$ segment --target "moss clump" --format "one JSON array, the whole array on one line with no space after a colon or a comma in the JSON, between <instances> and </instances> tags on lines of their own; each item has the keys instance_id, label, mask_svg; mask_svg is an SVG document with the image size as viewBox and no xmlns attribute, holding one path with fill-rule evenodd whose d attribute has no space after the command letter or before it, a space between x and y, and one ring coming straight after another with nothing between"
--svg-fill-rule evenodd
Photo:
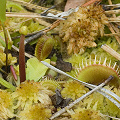
<instances>
[{"instance_id":1,"label":"moss clump","mask_svg":"<svg viewBox=\"0 0 120 120\"><path fill-rule=\"evenodd\" d=\"M40 82L28 81L24 81L26 82L22 82L20 85L20 86L17 87L15 92L13 93L12 94L13 99L18 102L15 102L14 109L18 108L22 108L23 110L26 106L30 106L35 103L40 103L46 105L51 104L51 100L49 96L54 94L53 93L51 90L49 90L43 86L42 86Z\"/></svg>"},{"instance_id":2,"label":"moss clump","mask_svg":"<svg viewBox=\"0 0 120 120\"><path fill-rule=\"evenodd\" d=\"M44 105L40 104L36 104L27 109L23 111L19 114L21 117L20 116L20 120L49 120L49 119L52 114L51 115L51 110L50 109L45 107Z\"/></svg>"},{"instance_id":3,"label":"moss clump","mask_svg":"<svg viewBox=\"0 0 120 120\"><path fill-rule=\"evenodd\" d=\"M87 88L79 82L75 81L71 81L67 82L63 85L64 87L62 91L61 90L61 95L66 98L72 98L74 100L80 97L89 91L89 89Z\"/></svg>"}]
</instances>

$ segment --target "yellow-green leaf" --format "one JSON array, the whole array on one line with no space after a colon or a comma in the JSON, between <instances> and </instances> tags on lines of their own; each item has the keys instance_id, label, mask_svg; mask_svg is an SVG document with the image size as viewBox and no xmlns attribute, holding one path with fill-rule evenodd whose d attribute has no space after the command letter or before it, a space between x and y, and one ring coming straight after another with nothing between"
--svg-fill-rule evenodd
<instances>
[{"instance_id":1,"label":"yellow-green leaf","mask_svg":"<svg viewBox=\"0 0 120 120\"><path fill-rule=\"evenodd\" d=\"M30 58L27 62L26 75L26 80L30 80L39 81L40 78L44 76L48 68L49 67L47 67L40 62L35 56L34 58ZM47 59L44 61L50 64L50 59Z\"/></svg>"},{"instance_id":2,"label":"yellow-green leaf","mask_svg":"<svg viewBox=\"0 0 120 120\"><path fill-rule=\"evenodd\" d=\"M2 23L6 20L6 0L0 0L0 19Z\"/></svg>"},{"instance_id":3,"label":"yellow-green leaf","mask_svg":"<svg viewBox=\"0 0 120 120\"><path fill-rule=\"evenodd\" d=\"M12 91L15 91L16 87L13 86L13 85L6 81L4 79L0 77L0 84L1 84Z\"/></svg>"}]
</instances>

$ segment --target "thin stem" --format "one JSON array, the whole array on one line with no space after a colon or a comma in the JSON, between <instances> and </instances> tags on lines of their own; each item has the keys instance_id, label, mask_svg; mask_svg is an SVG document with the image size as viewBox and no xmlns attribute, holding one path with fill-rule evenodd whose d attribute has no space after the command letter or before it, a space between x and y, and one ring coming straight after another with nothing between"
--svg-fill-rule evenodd
<instances>
[{"instance_id":1,"label":"thin stem","mask_svg":"<svg viewBox=\"0 0 120 120\"><path fill-rule=\"evenodd\" d=\"M20 82L24 82L26 79L25 65L25 50L24 43L25 35L21 35L20 41L19 52L19 66L20 78Z\"/></svg>"},{"instance_id":2,"label":"thin stem","mask_svg":"<svg viewBox=\"0 0 120 120\"><path fill-rule=\"evenodd\" d=\"M8 67L7 69L8 63L8 43L7 36L5 28L4 23L2 23L3 30L5 39L6 47L5 48L6 60L6 71L8 74Z\"/></svg>"}]
</instances>

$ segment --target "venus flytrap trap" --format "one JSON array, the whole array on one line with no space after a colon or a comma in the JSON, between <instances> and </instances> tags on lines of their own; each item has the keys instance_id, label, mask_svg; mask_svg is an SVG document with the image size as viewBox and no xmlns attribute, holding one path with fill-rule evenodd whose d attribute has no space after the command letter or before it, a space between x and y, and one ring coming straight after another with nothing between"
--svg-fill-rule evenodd
<instances>
[{"instance_id":1,"label":"venus flytrap trap","mask_svg":"<svg viewBox=\"0 0 120 120\"><path fill-rule=\"evenodd\" d=\"M40 38L39 39L35 49L35 55L37 58L37 59L41 61L42 60L46 59L51 52L54 45L54 39L51 37L45 35Z\"/></svg>"}]
</instances>

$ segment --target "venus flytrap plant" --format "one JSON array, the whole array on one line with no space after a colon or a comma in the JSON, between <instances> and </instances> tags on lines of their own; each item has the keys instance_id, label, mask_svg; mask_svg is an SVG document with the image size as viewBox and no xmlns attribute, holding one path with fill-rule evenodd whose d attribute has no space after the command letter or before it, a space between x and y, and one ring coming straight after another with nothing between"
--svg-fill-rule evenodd
<instances>
[{"instance_id":1,"label":"venus flytrap plant","mask_svg":"<svg viewBox=\"0 0 120 120\"><path fill-rule=\"evenodd\" d=\"M98 92L107 98L112 102L119 108L120 108L120 103L117 102L116 100L118 100L120 102L120 98L119 96L118 96L114 93L104 88L100 88L100 89L96 91ZM77 79L62 71L49 64L44 61L41 61L44 65L53 70L59 73L69 77L72 78L72 79L77 81L81 83L87 87L91 89L93 89L97 87L96 85L90 84ZM113 99L114 98L116 99Z\"/></svg>"}]
</instances>

